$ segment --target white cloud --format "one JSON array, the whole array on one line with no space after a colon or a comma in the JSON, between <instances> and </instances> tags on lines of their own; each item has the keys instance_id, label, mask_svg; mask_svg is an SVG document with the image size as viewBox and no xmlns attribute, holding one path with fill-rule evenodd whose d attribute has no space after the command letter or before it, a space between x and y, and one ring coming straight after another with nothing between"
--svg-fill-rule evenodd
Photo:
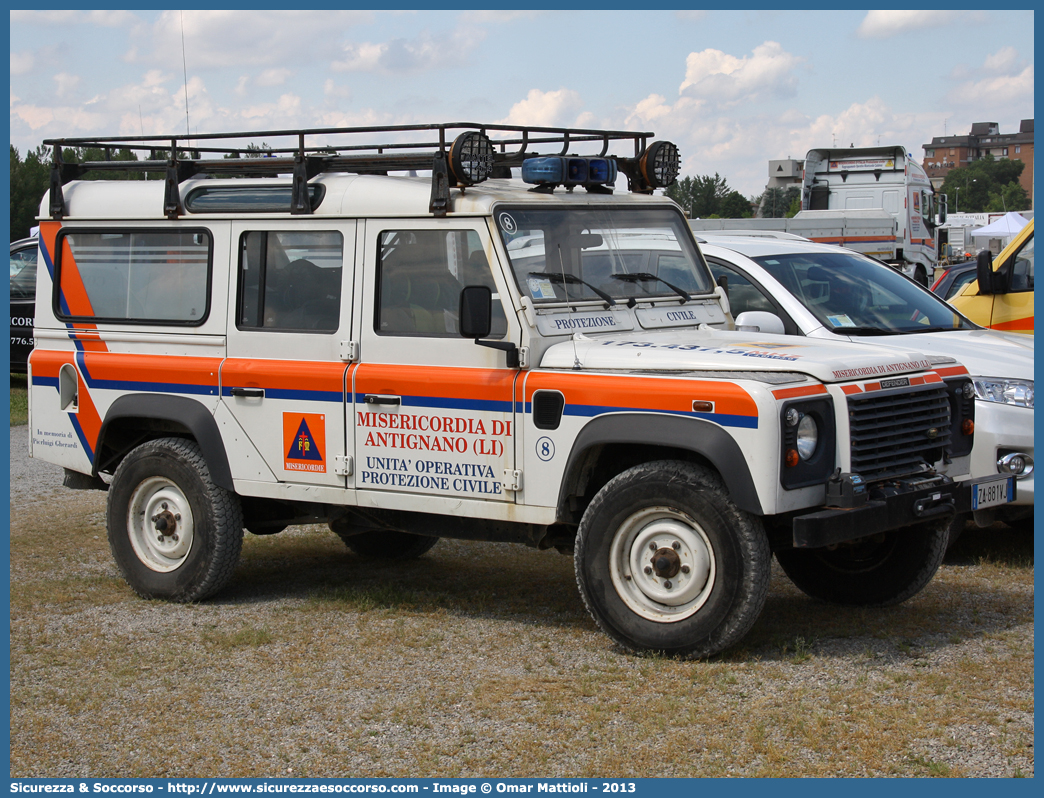
<instances>
[{"instance_id":1,"label":"white cloud","mask_svg":"<svg viewBox=\"0 0 1044 798\"><path fill-rule=\"evenodd\" d=\"M396 39L380 43L348 43L344 45L342 59L333 61L331 67L336 71L396 73L409 73L465 65L469 56L487 35L483 29L464 27L448 33L432 34L425 32L413 39Z\"/></svg>"},{"instance_id":2,"label":"white cloud","mask_svg":"<svg viewBox=\"0 0 1044 798\"><path fill-rule=\"evenodd\" d=\"M62 72L53 76L53 79L57 85L56 92L57 97L63 98L73 93L81 81L80 76Z\"/></svg>"},{"instance_id":3,"label":"white cloud","mask_svg":"<svg viewBox=\"0 0 1044 798\"><path fill-rule=\"evenodd\" d=\"M943 10L873 10L868 12L855 34L860 38L888 38L903 33L927 29L934 29L952 24L960 18L959 12Z\"/></svg>"},{"instance_id":4,"label":"white cloud","mask_svg":"<svg viewBox=\"0 0 1044 798\"><path fill-rule=\"evenodd\" d=\"M182 63L182 21L184 25L185 56L190 70L226 67L281 67L288 63L314 62L334 57L338 51L337 32L372 20L372 13L364 11L267 11L190 10L163 12L155 23L132 31L132 41L124 58L132 63L145 62L163 64Z\"/></svg>"},{"instance_id":5,"label":"white cloud","mask_svg":"<svg viewBox=\"0 0 1044 798\"><path fill-rule=\"evenodd\" d=\"M707 17L708 12L704 10L679 10L675 12L675 17L680 20L686 22L696 22L701 21Z\"/></svg>"},{"instance_id":6,"label":"white cloud","mask_svg":"<svg viewBox=\"0 0 1044 798\"><path fill-rule=\"evenodd\" d=\"M10 54L10 71L11 75L20 75L28 73L32 70L35 64L35 55L31 52L25 52L17 53L12 51Z\"/></svg>"},{"instance_id":7,"label":"white cloud","mask_svg":"<svg viewBox=\"0 0 1044 798\"><path fill-rule=\"evenodd\" d=\"M10 21L29 24L62 26L87 24L108 27L127 27L132 26L140 22L140 17L128 11L92 11L88 12L72 10L39 11L23 10L11 10L10 15Z\"/></svg>"},{"instance_id":8,"label":"white cloud","mask_svg":"<svg viewBox=\"0 0 1044 798\"><path fill-rule=\"evenodd\" d=\"M679 94L726 104L753 100L764 94L782 96L793 94L797 83L794 71L805 59L786 52L778 42L767 41L755 47L750 56L737 57L713 48L691 53L686 58L686 75L679 88Z\"/></svg>"},{"instance_id":9,"label":"white cloud","mask_svg":"<svg viewBox=\"0 0 1044 798\"><path fill-rule=\"evenodd\" d=\"M1004 46L995 53L988 55L984 61L983 68L987 71L997 73L1009 73L1014 69L1018 60L1018 54L1014 47L1008 46Z\"/></svg>"},{"instance_id":10,"label":"white cloud","mask_svg":"<svg viewBox=\"0 0 1044 798\"><path fill-rule=\"evenodd\" d=\"M463 12L460 18L462 22L481 24L506 24L517 21L534 19L546 13L539 10L505 10L501 11L489 10L474 10Z\"/></svg>"},{"instance_id":11,"label":"white cloud","mask_svg":"<svg viewBox=\"0 0 1044 798\"><path fill-rule=\"evenodd\" d=\"M563 88L556 91L544 92L538 89L531 89L524 100L514 103L506 117L497 122L503 124L559 127L558 126L574 126L584 104L578 92Z\"/></svg>"},{"instance_id":12,"label":"white cloud","mask_svg":"<svg viewBox=\"0 0 1044 798\"><path fill-rule=\"evenodd\" d=\"M1018 74L986 76L979 80L971 80L958 85L946 95L946 100L965 109L973 116L989 113L1008 112L1015 103L1032 109L1034 90L1034 71L1032 66L1027 66Z\"/></svg>"},{"instance_id":13,"label":"white cloud","mask_svg":"<svg viewBox=\"0 0 1044 798\"><path fill-rule=\"evenodd\" d=\"M350 87L338 84L331 79L327 79L324 84L323 89L324 94L328 99L343 100L351 99L352 93Z\"/></svg>"},{"instance_id":14,"label":"white cloud","mask_svg":"<svg viewBox=\"0 0 1044 798\"><path fill-rule=\"evenodd\" d=\"M264 87L271 87L285 84L286 80L294 74L291 70L283 68L274 68L265 70L258 76L255 82L257 86Z\"/></svg>"}]
</instances>

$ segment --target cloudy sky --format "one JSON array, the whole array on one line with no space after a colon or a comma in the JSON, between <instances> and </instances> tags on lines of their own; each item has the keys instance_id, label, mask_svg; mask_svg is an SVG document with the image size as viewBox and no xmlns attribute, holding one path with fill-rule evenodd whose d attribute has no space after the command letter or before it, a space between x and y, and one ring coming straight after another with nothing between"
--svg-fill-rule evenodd
<instances>
[{"instance_id":1,"label":"cloudy sky","mask_svg":"<svg viewBox=\"0 0 1044 798\"><path fill-rule=\"evenodd\" d=\"M185 133L187 72L188 127L195 133L308 127L465 121L645 130L677 142L683 155L683 174L719 174L746 196L762 192L771 158L802 157L810 147L900 143L920 159L932 135L967 133L973 121L999 122L1002 132L1017 132L1020 119L1034 117L1033 11L1026 11L457 11L194 11L10 11L10 140L23 154L49 137Z\"/></svg>"}]
</instances>

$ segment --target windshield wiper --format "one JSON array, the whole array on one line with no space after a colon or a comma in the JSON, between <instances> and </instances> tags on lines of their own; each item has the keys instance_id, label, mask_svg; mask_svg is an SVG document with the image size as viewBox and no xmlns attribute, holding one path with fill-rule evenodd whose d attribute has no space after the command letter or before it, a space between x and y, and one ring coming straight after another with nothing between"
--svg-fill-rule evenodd
<instances>
[{"instance_id":1,"label":"windshield wiper","mask_svg":"<svg viewBox=\"0 0 1044 798\"><path fill-rule=\"evenodd\" d=\"M557 274L542 272L528 272L529 277L542 277L548 279L551 283L566 284L581 284L589 288L600 298L611 306L615 305L616 301L608 294L589 283L571 274L566 273L562 274ZM568 290L566 292L567 301L569 299Z\"/></svg>"},{"instance_id":2,"label":"windshield wiper","mask_svg":"<svg viewBox=\"0 0 1044 798\"><path fill-rule=\"evenodd\" d=\"M657 281L663 283L680 296L686 301L691 301L691 295L683 289L651 273L639 272L637 273L632 273L614 274L610 276L614 279L634 283L641 281Z\"/></svg>"}]
</instances>

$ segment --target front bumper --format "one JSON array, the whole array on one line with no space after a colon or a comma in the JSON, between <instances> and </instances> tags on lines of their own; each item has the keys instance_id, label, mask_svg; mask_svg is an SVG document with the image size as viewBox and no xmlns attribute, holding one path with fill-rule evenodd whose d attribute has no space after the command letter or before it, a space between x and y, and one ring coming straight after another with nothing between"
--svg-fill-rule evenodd
<instances>
[{"instance_id":1,"label":"front bumper","mask_svg":"<svg viewBox=\"0 0 1044 798\"><path fill-rule=\"evenodd\" d=\"M974 474L990 474L997 472L997 461L1007 452L1022 452L1034 457L1034 418L1033 409L976 400L975 436L969 471ZM1014 505L1034 505L1034 474L1018 479L1018 494Z\"/></svg>"},{"instance_id":2,"label":"front bumper","mask_svg":"<svg viewBox=\"0 0 1044 798\"><path fill-rule=\"evenodd\" d=\"M1014 477L996 475L963 482L954 482L941 476L935 484L907 489L896 487L875 490L867 503L855 508L828 508L794 518L792 523L793 547L798 548L819 548L849 541L886 531L938 518L951 517L956 513L967 513L973 510L973 485L1009 479L1015 484ZM1018 486L1012 484L1012 496L1017 496Z\"/></svg>"}]
</instances>

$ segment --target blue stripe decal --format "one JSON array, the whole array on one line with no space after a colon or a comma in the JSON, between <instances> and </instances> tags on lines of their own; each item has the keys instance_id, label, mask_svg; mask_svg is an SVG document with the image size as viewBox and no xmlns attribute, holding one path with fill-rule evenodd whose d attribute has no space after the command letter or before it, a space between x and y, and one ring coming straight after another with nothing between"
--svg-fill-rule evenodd
<instances>
[{"instance_id":1,"label":"blue stripe decal","mask_svg":"<svg viewBox=\"0 0 1044 798\"><path fill-rule=\"evenodd\" d=\"M92 389L143 392L168 393L190 395L216 395L217 391L216 386L173 383L163 383L127 380L107 380L93 378L86 365L85 353L79 350L76 354L76 361L88 387Z\"/></svg>"},{"instance_id":2,"label":"blue stripe decal","mask_svg":"<svg viewBox=\"0 0 1044 798\"><path fill-rule=\"evenodd\" d=\"M299 390L287 389L277 389L264 387L265 398L287 400L325 402L340 404L344 402L344 392L338 391ZM222 396L231 397L231 387L223 387Z\"/></svg>"},{"instance_id":3,"label":"blue stripe decal","mask_svg":"<svg viewBox=\"0 0 1044 798\"><path fill-rule=\"evenodd\" d=\"M758 417L731 414L709 413L703 413L642 408L577 405L566 405L563 414L580 417L593 417L606 414L621 413L639 413L646 414L653 413L708 420L723 426L753 429L758 429ZM525 402L525 414L532 414L532 402Z\"/></svg>"},{"instance_id":4,"label":"blue stripe decal","mask_svg":"<svg viewBox=\"0 0 1044 798\"><path fill-rule=\"evenodd\" d=\"M69 415L74 429L84 449L88 456L89 461L93 464L94 456L94 452L89 443L85 435L75 414L70 413Z\"/></svg>"},{"instance_id":5,"label":"blue stripe decal","mask_svg":"<svg viewBox=\"0 0 1044 798\"><path fill-rule=\"evenodd\" d=\"M43 377L34 375L32 381L32 386L52 387L57 389L59 386L59 381L57 377L52 378L50 377Z\"/></svg>"},{"instance_id":6,"label":"blue stripe decal","mask_svg":"<svg viewBox=\"0 0 1044 798\"><path fill-rule=\"evenodd\" d=\"M432 408L446 410L467 410L481 412L495 412L510 413L514 412L514 402L510 400L506 401L416 396L401 396L402 407L417 408ZM365 393L355 393L354 398L356 406L365 406Z\"/></svg>"}]
</instances>

